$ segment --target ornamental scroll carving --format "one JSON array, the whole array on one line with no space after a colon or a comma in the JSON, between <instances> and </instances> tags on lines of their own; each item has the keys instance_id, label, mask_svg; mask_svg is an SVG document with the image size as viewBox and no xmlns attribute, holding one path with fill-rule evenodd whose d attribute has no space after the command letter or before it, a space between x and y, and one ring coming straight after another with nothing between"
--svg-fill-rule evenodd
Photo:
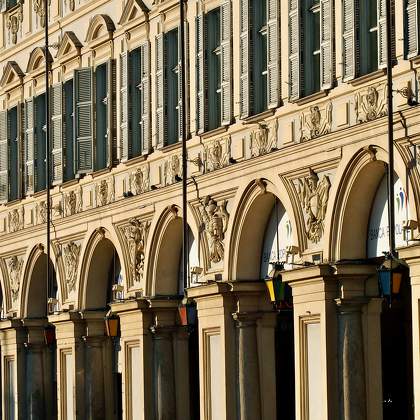
<instances>
[{"instance_id":1,"label":"ornamental scroll carving","mask_svg":"<svg viewBox=\"0 0 420 420\"><path fill-rule=\"evenodd\" d=\"M131 278L133 282L139 282L142 280L144 271L145 249L150 227L150 221L142 221L132 217L129 221L128 225L122 228L125 237L129 255L129 265Z\"/></svg>"},{"instance_id":2,"label":"ornamental scroll carving","mask_svg":"<svg viewBox=\"0 0 420 420\"><path fill-rule=\"evenodd\" d=\"M203 156L205 172L209 172L226 167L229 163L229 159L231 155L231 140L229 136L223 138L215 140L209 144L205 146L204 156Z\"/></svg>"},{"instance_id":3,"label":"ornamental scroll carving","mask_svg":"<svg viewBox=\"0 0 420 420\"><path fill-rule=\"evenodd\" d=\"M77 272L79 260L80 255L81 245L72 241L63 247L63 258L65 274L66 281L67 287L69 293L75 290L77 277Z\"/></svg>"},{"instance_id":4,"label":"ornamental scroll carving","mask_svg":"<svg viewBox=\"0 0 420 420\"><path fill-rule=\"evenodd\" d=\"M22 257L13 256L7 261L7 265L9 273L9 281L12 298L13 301L16 301L18 299L21 281L21 275L24 262Z\"/></svg>"},{"instance_id":5,"label":"ornamental scroll carving","mask_svg":"<svg viewBox=\"0 0 420 420\"><path fill-rule=\"evenodd\" d=\"M298 180L297 190L300 201L305 214L306 214L306 234L308 239L314 243L318 243L322 237L324 232L324 222L329 196L329 192L331 185L328 176L324 175L320 179L316 173L310 170L310 176Z\"/></svg>"},{"instance_id":6,"label":"ornamental scroll carving","mask_svg":"<svg viewBox=\"0 0 420 420\"><path fill-rule=\"evenodd\" d=\"M24 208L23 206L18 209L11 210L8 214L8 218L9 232L16 232L23 229L24 227Z\"/></svg>"},{"instance_id":7,"label":"ornamental scroll carving","mask_svg":"<svg viewBox=\"0 0 420 420\"><path fill-rule=\"evenodd\" d=\"M133 194L138 195L147 191L150 189L150 170L148 166L142 168L138 168L130 174L130 189Z\"/></svg>"},{"instance_id":8,"label":"ornamental scroll carving","mask_svg":"<svg viewBox=\"0 0 420 420\"><path fill-rule=\"evenodd\" d=\"M97 206L103 206L111 203L115 201L115 191L114 178L110 176L108 179L104 179L99 182L96 186L95 191L96 189L96 200Z\"/></svg>"},{"instance_id":9,"label":"ornamental scroll carving","mask_svg":"<svg viewBox=\"0 0 420 420\"><path fill-rule=\"evenodd\" d=\"M257 129L255 129L251 132L250 143L251 156L255 157L264 155L270 152L277 147L277 138L278 122L276 118L268 123L259 123Z\"/></svg>"},{"instance_id":10,"label":"ornamental scroll carving","mask_svg":"<svg viewBox=\"0 0 420 420\"><path fill-rule=\"evenodd\" d=\"M387 88L385 85L382 92L379 91L379 88L371 86L367 90L367 92L363 94L359 92L354 96L355 102L355 110L357 122L360 123L371 121L377 118L387 115Z\"/></svg>"},{"instance_id":11,"label":"ornamental scroll carving","mask_svg":"<svg viewBox=\"0 0 420 420\"><path fill-rule=\"evenodd\" d=\"M229 214L226 209L228 201L224 200L218 204L212 197L207 196L204 201L204 205L201 211L201 216L208 241L209 249L209 253L208 258L210 263L220 263L224 258L224 241L229 219Z\"/></svg>"},{"instance_id":12,"label":"ornamental scroll carving","mask_svg":"<svg viewBox=\"0 0 420 420\"><path fill-rule=\"evenodd\" d=\"M302 113L300 117L300 127L301 131L300 140L305 141L313 139L331 132L332 124L332 104L330 101L323 110L318 106L313 106L309 108L309 113Z\"/></svg>"}]
</instances>

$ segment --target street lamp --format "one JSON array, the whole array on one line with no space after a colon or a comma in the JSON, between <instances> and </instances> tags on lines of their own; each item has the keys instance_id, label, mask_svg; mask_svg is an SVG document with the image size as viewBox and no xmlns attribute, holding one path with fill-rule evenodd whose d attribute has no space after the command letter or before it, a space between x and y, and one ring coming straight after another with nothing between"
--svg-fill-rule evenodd
<instances>
[{"instance_id":1,"label":"street lamp","mask_svg":"<svg viewBox=\"0 0 420 420\"><path fill-rule=\"evenodd\" d=\"M118 336L119 318L114 314L110 313L109 312L105 318L105 324L107 336L110 337L114 338Z\"/></svg>"},{"instance_id":2,"label":"street lamp","mask_svg":"<svg viewBox=\"0 0 420 420\"><path fill-rule=\"evenodd\" d=\"M381 266L377 269L378 275L378 285L380 296L386 299L390 307L392 302L392 297L398 295L400 292L401 284L405 267L405 263L401 260L394 257L388 252L385 255L385 260Z\"/></svg>"},{"instance_id":3,"label":"street lamp","mask_svg":"<svg viewBox=\"0 0 420 420\"><path fill-rule=\"evenodd\" d=\"M275 308L280 311L283 310L287 310L292 308L292 301L290 292L287 288L287 285L282 281L282 277L281 273L284 268L284 263L279 261L270 263L273 267L269 274L265 278L265 283L270 296L270 300Z\"/></svg>"},{"instance_id":4,"label":"street lamp","mask_svg":"<svg viewBox=\"0 0 420 420\"><path fill-rule=\"evenodd\" d=\"M179 315L180 321L182 326L189 326L191 327L195 325L197 320L197 311L195 303L190 299L184 298L178 308Z\"/></svg>"}]
</instances>

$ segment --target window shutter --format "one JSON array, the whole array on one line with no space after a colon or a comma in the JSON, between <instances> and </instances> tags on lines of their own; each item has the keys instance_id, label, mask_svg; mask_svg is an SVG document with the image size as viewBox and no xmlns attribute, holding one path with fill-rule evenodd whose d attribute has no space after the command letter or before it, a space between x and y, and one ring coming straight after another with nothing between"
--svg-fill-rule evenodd
<instances>
[{"instance_id":1,"label":"window shutter","mask_svg":"<svg viewBox=\"0 0 420 420\"><path fill-rule=\"evenodd\" d=\"M419 0L407 0L406 15L406 44L407 58L411 58L417 56L419 53L419 4Z\"/></svg>"},{"instance_id":2,"label":"window shutter","mask_svg":"<svg viewBox=\"0 0 420 420\"><path fill-rule=\"evenodd\" d=\"M181 34L181 25L178 25L178 32L177 30L178 38L178 56L177 54L178 60L177 68L178 84L178 104L177 109L178 113L178 128L179 140L182 141L182 114L184 111L182 108L182 94L181 96L182 88L182 75L183 75L181 59L181 49L182 45ZM185 52L187 51L185 48ZM185 20L184 23L185 26Z\"/></svg>"},{"instance_id":3,"label":"window shutter","mask_svg":"<svg viewBox=\"0 0 420 420\"><path fill-rule=\"evenodd\" d=\"M206 81L205 52L204 45L205 47L205 39L204 16L201 12L196 18L196 55L197 59L196 64L196 76L197 96L196 129L199 134L204 132L207 126L206 91L207 85Z\"/></svg>"},{"instance_id":4,"label":"window shutter","mask_svg":"<svg viewBox=\"0 0 420 420\"><path fill-rule=\"evenodd\" d=\"M279 0L267 0L267 73L267 80L268 108L277 108L279 101L279 90L280 86L279 79L279 38Z\"/></svg>"},{"instance_id":5,"label":"window shutter","mask_svg":"<svg viewBox=\"0 0 420 420\"><path fill-rule=\"evenodd\" d=\"M165 105L165 72L163 44L163 34L156 35L156 125L157 147L159 148L164 146L165 136L165 111L164 113Z\"/></svg>"},{"instance_id":6,"label":"window shutter","mask_svg":"<svg viewBox=\"0 0 420 420\"><path fill-rule=\"evenodd\" d=\"M250 4L250 0L240 0L240 78L240 114L241 118L247 118L250 114L251 87L250 80L250 71L252 50L250 34L251 13Z\"/></svg>"},{"instance_id":7,"label":"window shutter","mask_svg":"<svg viewBox=\"0 0 420 420\"><path fill-rule=\"evenodd\" d=\"M130 73L129 52L125 52L120 55L120 91L121 119L120 123L121 159L123 162L131 157L131 146L130 123L130 102L129 97Z\"/></svg>"},{"instance_id":8,"label":"window shutter","mask_svg":"<svg viewBox=\"0 0 420 420\"><path fill-rule=\"evenodd\" d=\"M52 160L51 164L52 174L52 181L53 185L63 182L63 111L62 113L63 105L62 84L55 84L50 91L51 99L51 119L52 127L51 131L52 139L51 146L52 144L52 155L51 153Z\"/></svg>"},{"instance_id":9,"label":"window shutter","mask_svg":"<svg viewBox=\"0 0 420 420\"><path fill-rule=\"evenodd\" d=\"M333 79L333 53L332 49L333 27L333 0L321 0L320 5L320 28L321 26L320 35L320 63L321 67L320 71L321 79L320 84L322 89L329 89L332 87Z\"/></svg>"},{"instance_id":10,"label":"window shutter","mask_svg":"<svg viewBox=\"0 0 420 420\"><path fill-rule=\"evenodd\" d=\"M107 104L106 102L107 110L107 166L110 167L118 163L117 158L117 142L115 134L116 126L116 64L114 59L107 60L106 68L107 74L106 78L107 88Z\"/></svg>"},{"instance_id":11,"label":"window shutter","mask_svg":"<svg viewBox=\"0 0 420 420\"><path fill-rule=\"evenodd\" d=\"M7 111L1 111L0 114L0 202L7 202L9 195L9 158L8 135L8 126Z\"/></svg>"},{"instance_id":12,"label":"window shutter","mask_svg":"<svg viewBox=\"0 0 420 420\"><path fill-rule=\"evenodd\" d=\"M356 38L358 27L358 21L357 17L359 4L357 0L343 0L343 80L345 81L350 80L355 78L357 74L357 63L358 57L357 38Z\"/></svg>"},{"instance_id":13,"label":"window shutter","mask_svg":"<svg viewBox=\"0 0 420 420\"><path fill-rule=\"evenodd\" d=\"M299 99L301 92L301 58L300 54L301 46L301 30L300 7L300 0L289 0L289 98L291 101Z\"/></svg>"},{"instance_id":14,"label":"window shutter","mask_svg":"<svg viewBox=\"0 0 420 420\"><path fill-rule=\"evenodd\" d=\"M24 154L25 162L25 193L29 195L34 193L36 184L36 169L35 165L37 145L36 143L35 122L34 120L35 116L35 107L33 97L25 102L25 110L24 114L25 126Z\"/></svg>"},{"instance_id":15,"label":"window shutter","mask_svg":"<svg viewBox=\"0 0 420 420\"><path fill-rule=\"evenodd\" d=\"M232 35L231 0L223 0L220 7L221 18L220 21L221 29L220 27L221 39L221 109L222 115L221 117L222 125L230 125L232 118L232 73L232 49L231 51Z\"/></svg>"},{"instance_id":16,"label":"window shutter","mask_svg":"<svg viewBox=\"0 0 420 420\"><path fill-rule=\"evenodd\" d=\"M378 29L377 33L378 37L378 68L385 68L387 64L387 53L386 30L387 26L386 15L386 4L387 0L377 0L377 13Z\"/></svg>"},{"instance_id":17,"label":"window shutter","mask_svg":"<svg viewBox=\"0 0 420 420\"><path fill-rule=\"evenodd\" d=\"M92 95L92 85L93 75L91 67L75 70L74 82L75 118L75 122L76 154L75 162L76 166L76 172L79 174L91 172L93 169L93 118Z\"/></svg>"},{"instance_id":18,"label":"window shutter","mask_svg":"<svg viewBox=\"0 0 420 420\"><path fill-rule=\"evenodd\" d=\"M151 141L150 118L150 46L149 42L145 42L140 46L141 50L141 122L142 144L142 154L146 154L150 153L151 149Z\"/></svg>"}]
</instances>

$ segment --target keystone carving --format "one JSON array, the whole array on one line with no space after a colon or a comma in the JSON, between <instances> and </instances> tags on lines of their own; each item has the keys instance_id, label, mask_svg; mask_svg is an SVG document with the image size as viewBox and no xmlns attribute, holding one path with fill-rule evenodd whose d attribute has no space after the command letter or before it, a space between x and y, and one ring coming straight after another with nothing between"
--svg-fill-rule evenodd
<instances>
[{"instance_id":1,"label":"keystone carving","mask_svg":"<svg viewBox=\"0 0 420 420\"><path fill-rule=\"evenodd\" d=\"M103 206L111 203L115 201L115 194L114 177L109 177L111 178L101 180L96 186L96 198L97 206Z\"/></svg>"},{"instance_id":2,"label":"keystone carving","mask_svg":"<svg viewBox=\"0 0 420 420\"><path fill-rule=\"evenodd\" d=\"M150 226L150 221L141 221L135 218L131 218L128 225L122 229L126 239L129 255L129 265L132 282L139 282L142 280L144 271L145 249Z\"/></svg>"},{"instance_id":3,"label":"keystone carving","mask_svg":"<svg viewBox=\"0 0 420 420\"><path fill-rule=\"evenodd\" d=\"M149 190L150 186L150 178L149 167L145 166L144 168L138 168L130 174L130 189L134 195L138 195L145 192Z\"/></svg>"},{"instance_id":4,"label":"keystone carving","mask_svg":"<svg viewBox=\"0 0 420 420\"><path fill-rule=\"evenodd\" d=\"M12 256L7 262L9 273L10 288L12 296L12 300L15 301L17 300L19 295L21 274L24 262L23 259L16 256Z\"/></svg>"},{"instance_id":5,"label":"keystone carving","mask_svg":"<svg viewBox=\"0 0 420 420\"><path fill-rule=\"evenodd\" d=\"M77 277L77 271L79 260L81 245L72 241L63 247L63 252L64 266L66 282L69 293L75 290L76 283Z\"/></svg>"},{"instance_id":6,"label":"keystone carving","mask_svg":"<svg viewBox=\"0 0 420 420\"><path fill-rule=\"evenodd\" d=\"M329 196L329 192L331 184L328 176L323 175L321 179L310 169L310 176L298 180L298 184L297 189L299 198L303 209L306 215L306 234L308 239L314 243L318 243L322 237L324 232L324 222Z\"/></svg>"},{"instance_id":7,"label":"keystone carving","mask_svg":"<svg viewBox=\"0 0 420 420\"><path fill-rule=\"evenodd\" d=\"M302 113L300 117L300 123L301 133L300 140L305 141L313 139L331 132L332 122L332 104L330 101L323 110L318 106L313 106L309 108L309 113Z\"/></svg>"},{"instance_id":8,"label":"keystone carving","mask_svg":"<svg viewBox=\"0 0 420 420\"><path fill-rule=\"evenodd\" d=\"M213 263L220 263L224 258L224 243L225 233L227 229L229 219L229 215L226 208L227 204L227 200L223 200L219 205L215 200L208 196L204 199L204 205L201 212L201 215L209 246L209 261Z\"/></svg>"},{"instance_id":9,"label":"keystone carving","mask_svg":"<svg viewBox=\"0 0 420 420\"><path fill-rule=\"evenodd\" d=\"M182 173L182 166L180 158L178 155L172 155L169 159L165 161L163 166L164 184L166 186L170 185L176 182L176 177L181 177Z\"/></svg>"},{"instance_id":10,"label":"keystone carving","mask_svg":"<svg viewBox=\"0 0 420 420\"><path fill-rule=\"evenodd\" d=\"M380 117L387 115L387 90L386 86L381 94L378 89L378 88L371 86L367 89L367 92L363 94L359 92L355 94L355 110L356 116L358 123L368 122Z\"/></svg>"},{"instance_id":11,"label":"keystone carving","mask_svg":"<svg viewBox=\"0 0 420 420\"><path fill-rule=\"evenodd\" d=\"M231 140L229 136L224 138L215 140L205 147L204 157L205 171L209 172L226 167L229 163L229 158L231 155Z\"/></svg>"},{"instance_id":12,"label":"keystone carving","mask_svg":"<svg viewBox=\"0 0 420 420\"><path fill-rule=\"evenodd\" d=\"M12 210L8 214L9 233L10 232L15 232L20 230L23 229L24 225L24 207L22 206L21 208Z\"/></svg>"},{"instance_id":13,"label":"keystone carving","mask_svg":"<svg viewBox=\"0 0 420 420\"><path fill-rule=\"evenodd\" d=\"M254 157L265 155L275 149L277 145L277 136L278 122L276 118L269 123L259 123L258 125L259 127L251 132L250 143L251 156Z\"/></svg>"}]
</instances>

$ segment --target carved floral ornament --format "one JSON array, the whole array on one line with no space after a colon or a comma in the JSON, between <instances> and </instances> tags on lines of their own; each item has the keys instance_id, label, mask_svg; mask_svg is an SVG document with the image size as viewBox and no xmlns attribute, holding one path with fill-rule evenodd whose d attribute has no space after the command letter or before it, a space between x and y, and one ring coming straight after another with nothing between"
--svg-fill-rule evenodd
<instances>
[{"instance_id":1,"label":"carved floral ornament","mask_svg":"<svg viewBox=\"0 0 420 420\"><path fill-rule=\"evenodd\" d=\"M129 267L131 278L133 282L139 282L142 280L144 272L145 250L150 227L150 221L142 221L136 218L131 218L126 226L121 228L125 238L129 256Z\"/></svg>"},{"instance_id":2,"label":"carved floral ornament","mask_svg":"<svg viewBox=\"0 0 420 420\"><path fill-rule=\"evenodd\" d=\"M229 220L229 214L226 209L228 201L224 200L218 203L208 195L204 201L201 211L201 217L208 242L209 250L208 258L210 263L218 263L224 260L224 246L225 232L226 232Z\"/></svg>"},{"instance_id":3,"label":"carved floral ornament","mask_svg":"<svg viewBox=\"0 0 420 420\"><path fill-rule=\"evenodd\" d=\"M329 196L329 192L331 185L329 177L325 175L320 178L316 173L311 170L309 176L297 180L297 191L300 202L306 217L306 235L308 239L314 243L318 243L322 238L324 231L324 223Z\"/></svg>"},{"instance_id":4,"label":"carved floral ornament","mask_svg":"<svg viewBox=\"0 0 420 420\"><path fill-rule=\"evenodd\" d=\"M72 241L64 246L63 251L63 257L65 276L67 287L69 293L75 290L76 283L77 277L77 272L79 261L81 245Z\"/></svg>"},{"instance_id":5,"label":"carved floral ornament","mask_svg":"<svg viewBox=\"0 0 420 420\"><path fill-rule=\"evenodd\" d=\"M7 265L9 276L9 283L13 302L18 299L21 282L21 278L22 270L24 263L23 258L14 256L7 260Z\"/></svg>"},{"instance_id":6,"label":"carved floral ornament","mask_svg":"<svg viewBox=\"0 0 420 420\"><path fill-rule=\"evenodd\" d=\"M377 118L387 115L387 87L383 85L383 91L381 92L379 87L370 86L365 93L357 92L354 97L355 103L355 110L357 122L360 123L371 121Z\"/></svg>"},{"instance_id":7,"label":"carved floral ornament","mask_svg":"<svg viewBox=\"0 0 420 420\"><path fill-rule=\"evenodd\" d=\"M332 103L328 101L328 104L323 108L317 105L313 106L309 108L309 112L303 112L300 117L300 140L305 141L313 139L331 132L332 124Z\"/></svg>"}]
</instances>

